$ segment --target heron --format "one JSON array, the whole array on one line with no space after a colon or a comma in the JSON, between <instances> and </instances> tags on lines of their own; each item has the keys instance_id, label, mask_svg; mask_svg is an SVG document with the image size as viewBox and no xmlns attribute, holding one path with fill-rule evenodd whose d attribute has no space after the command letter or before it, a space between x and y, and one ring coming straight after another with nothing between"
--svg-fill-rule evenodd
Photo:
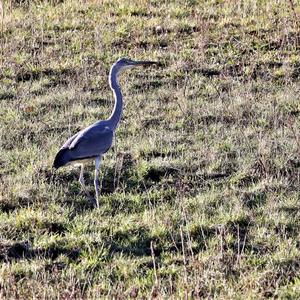
<instances>
[{"instance_id":1,"label":"heron","mask_svg":"<svg viewBox=\"0 0 300 300\"><path fill-rule=\"evenodd\" d=\"M99 178L99 169L102 156L111 148L116 130L121 118L123 107L123 100L121 90L119 86L117 78L121 71L131 68L141 66L147 66L157 64L157 62L151 61L136 61L126 58L119 58L111 67L109 74L109 84L114 96L115 103L111 114L109 118L105 120L100 120L76 133L67 140L59 150L55 157L53 165L54 169L69 165L78 165L82 168L80 170L79 181L82 188L86 193L90 198L90 196L86 188L84 177L84 168L86 164L92 161L95 161L95 166L94 181L96 206L99 207L99 187L100 183Z\"/></svg>"}]
</instances>

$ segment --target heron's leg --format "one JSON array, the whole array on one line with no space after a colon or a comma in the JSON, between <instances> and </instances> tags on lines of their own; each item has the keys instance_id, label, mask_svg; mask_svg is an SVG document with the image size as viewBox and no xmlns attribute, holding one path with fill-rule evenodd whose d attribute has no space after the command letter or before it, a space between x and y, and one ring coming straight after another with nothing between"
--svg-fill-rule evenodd
<instances>
[{"instance_id":1,"label":"heron's leg","mask_svg":"<svg viewBox=\"0 0 300 300\"><path fill-rule=\"evenodd\" d=\"M84 172L84 166L85 165L81 164L80 176L79 177L79 182L81 185L84 190L85 188L85 182L83 174Z\"/></svg>"},{"instance_id":2,"label":"heron's leg","mask_svg":"<svg viewBox=\"0 0 300 300\"><path fill-rule=\"evenodd\" d=\"M84 164L81 164L81 168L80 173L79 181L83 190L89 198L90 196L91 198L90 194L87 189L85 184L84 175Z\"/></svg>"},{"instance_id":3,"label":"heron's leg","mask_svg":"<svg viewBox=\"0 0 300 300\"><path fill-rule=\"evenodd\" d=\"M100 183L99 178L99 170L100 166L101 156L100 156L95 159L95 173L94 182L95 190L96 202L96 206L99 207L99 187Z\"/></svg>"}]
</instances>

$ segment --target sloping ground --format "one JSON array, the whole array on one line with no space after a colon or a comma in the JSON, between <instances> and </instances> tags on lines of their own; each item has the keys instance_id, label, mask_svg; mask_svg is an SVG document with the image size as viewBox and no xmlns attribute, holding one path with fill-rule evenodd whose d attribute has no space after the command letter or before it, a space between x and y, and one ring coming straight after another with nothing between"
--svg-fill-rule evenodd
<instances>
[{"instance_id":1,"label":"sloping ground","mask_svg":"<svg viewBox=\"0 0 300 300\"><path fill-rule=\"evenodd\" d=\"M300 77L300 1L244 1L105 1L5 1L1 25L0 114L1 125L0 186L0 298L17 299L133 298L244 298L300 298L299 182L300 172L300 141L299 137L300 111L299 81ZM114 103L106 80L110 65L120 56L161 61L162 67L133 70L121 76L120 81L126 103L113 150L106 155L101 168L104 177L100 209L92 209L80 189L77 169L67 168L54 172L51 167L55 153L68 136L91 123L109 115ZM93 193L93 166L87 172L87 180Z\"/></svg>"}]
</instances>

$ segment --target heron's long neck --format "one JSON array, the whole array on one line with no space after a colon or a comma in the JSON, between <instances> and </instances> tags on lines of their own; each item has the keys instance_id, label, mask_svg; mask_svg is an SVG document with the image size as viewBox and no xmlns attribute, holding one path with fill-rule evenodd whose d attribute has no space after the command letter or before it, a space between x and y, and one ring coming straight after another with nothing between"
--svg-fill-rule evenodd
<instances>
[{"instance_id":1,"label":"heron's long neck","mask_svg":"<svg viewBox=\"0 0 300 300\"><path fill-rule=\"evenodd\" d=\"M115 102L113 110L108 120L109 121L111 122L111 126L112 126L114 130L117 126L120 120L122 112L123 106L123 101L121 91L117 81L117 76L119 69L114 66L113 66L110 71L109 78L109 83L114 95Z\"/></svg>"}]
</instances>

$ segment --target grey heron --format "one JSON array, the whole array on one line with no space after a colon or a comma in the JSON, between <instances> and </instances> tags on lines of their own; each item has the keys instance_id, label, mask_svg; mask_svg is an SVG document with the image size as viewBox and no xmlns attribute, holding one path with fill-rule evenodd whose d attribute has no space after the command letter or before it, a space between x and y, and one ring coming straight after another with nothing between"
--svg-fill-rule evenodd
<instances>
[{"instance_id":1,"label":"grey heron","mask_svg":"<svg viewBox=\"0 0 300 300\"><path fill-rule=\"evenodd\" d=\"M95 161L95 168L94 181L96 204L99 207L99 170L101 158L110 148L112 145L114 134L121 117L123 106L123 101L121 91L117 79L119 72L126 69L134 67L152 65L158 63L151 61L135 61L125 58L119 58L112 66L109 73L109 84L114 96L115 101L113 110L109 118L105 120L100 120L84 129L83 129L68 139L59 150L54 160L53 167L57 169L63 166L73 164L81 165L79 180L83 190L88 194L85 184L83 173L85 164L93 160Z\"/></svg>"}]
</instances>

